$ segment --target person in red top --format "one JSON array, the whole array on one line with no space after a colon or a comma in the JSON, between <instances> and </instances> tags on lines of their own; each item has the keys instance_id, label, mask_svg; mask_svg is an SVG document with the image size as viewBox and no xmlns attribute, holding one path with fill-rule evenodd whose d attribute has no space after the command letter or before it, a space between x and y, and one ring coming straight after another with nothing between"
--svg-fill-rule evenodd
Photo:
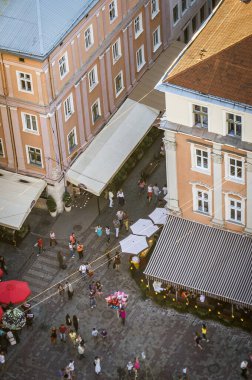
<instances>
[{"instance_id":1,"label":"person in red top","mask_svg":"<svg viewBox=\"0 0 252 380\"><path fill-rule=\"evenodd\" d=\"M37 242L38 252L40 255L42 253L43 249L43 242L42 238L39 238Z\"/></svg>"},{"instance_id":2,"label":"person in red top","mask_svg":"<svg viewBox=\"0 0 252 380\"><path fill-rule=\"evenodd\" d=\"M60 337L61 341L66 342L66 337L67 327L63 324L61 324L59 328Z\"/></svg>"},{"instance_id":3,"label":"person in red top","mask_svg":"<svg viewBox=\"0 0 252 380\"><path fill-rule=\"evenodd\" d=\"M74 232L72 232L69 238L69 240L75 249L76 243L76 238Z\"/></svg>"}]
</instances>

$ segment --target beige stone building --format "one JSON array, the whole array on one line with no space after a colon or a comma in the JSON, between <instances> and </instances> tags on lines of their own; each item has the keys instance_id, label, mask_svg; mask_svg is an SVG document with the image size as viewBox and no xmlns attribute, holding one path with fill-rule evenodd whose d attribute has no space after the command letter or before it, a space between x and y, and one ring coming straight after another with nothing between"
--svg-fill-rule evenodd
<instances>
[{"instance_id":1,"label":"beige stone building","mask_svg":"<svg viewBox=\"0 0 252 380\"><path fill-rule=\"evenodd\" d=\"M167 207L184 218L210 225L215 225L238 232L252 233L252 90L251 77L252 47L252 3L233 0L223 0L207 23L186 48L181 56L164 76L158 87L166 95L166 114L161 124L165 134L164 141L166 148L168 195L167 200Z\"/></svg>"},{"instance_id":2,"label":"beige stone building","mask_svg":"<svg viewBox=\"0 0 252 380\"><path fill-rule=\"evenodd\" d=\"M73 163L82 153L123 102L145 72L168 45L170 41L179 38L186 42L199 27L212 10L212 4L205 0L170 1L166 0L85 0L81 1L53 0L48 8L47 1L19 0L8 2L0 1L0 168L45 180L50 193L63 193L63 177ZM188 32L184 32L184 20L189 27ZM194 16L198 20L194 26ZM203 18L202 7L205 9Z\"/></svg>"}]
</instances>

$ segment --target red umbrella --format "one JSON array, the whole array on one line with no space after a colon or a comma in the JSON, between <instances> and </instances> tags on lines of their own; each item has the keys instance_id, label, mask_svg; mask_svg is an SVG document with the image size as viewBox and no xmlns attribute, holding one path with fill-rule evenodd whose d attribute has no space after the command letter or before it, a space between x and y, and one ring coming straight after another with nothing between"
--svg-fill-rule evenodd
<instances>
[{"instance_id":1,"label":"red umbrella","mask_svg":"<svg viewBox=\"0 0 252 380\"><path fill-rule=\"evenodd\" d=\"M29 287L27 282L12 280L8 281L0 282L0 303L7 304L11 303L14 304L18 304L24 302L31 293L31 291Z\"/></svg>"}]
</instances>

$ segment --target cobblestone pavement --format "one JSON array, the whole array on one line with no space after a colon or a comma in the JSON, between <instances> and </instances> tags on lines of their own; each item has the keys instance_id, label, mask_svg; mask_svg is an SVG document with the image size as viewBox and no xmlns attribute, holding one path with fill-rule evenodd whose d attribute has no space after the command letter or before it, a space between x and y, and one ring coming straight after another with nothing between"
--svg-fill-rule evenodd
<instances>
[{"instance_id":1,"label":"cobblestone pavement","mask_svg":"<svg viewBox=\"0 0 252 380\"><path fill-rule=\"evenodd\" d=\"M67 240L61 239L57 248L49 248L38 257L33 255L28 265L23 266L22 278L28 281L35 297L33 301L35 318L33 327L23 329L20 343L8 350L6 370L0 374L0 380L53 380L58 378L57 371L68 363L70 359L74 359L76 366L76 380L95 380L93 361L96 354L102 358L102 372L99 379L129 379L126 375L119 377L118 370L126 367L128 360L133 360L136 355L140 356L141 369L138 380L176 380L183 367L188 367L191 380L240 380L240 362L245 359L252 350L251 336L242 330L228 328L214 322L208 322L209 342L203 342L203 352L196 348L193 339L195 331L200 329L201 321L190 314L180 314L171 309L162 309L149 300L143 300L140 292L129 272L128 255L123 255L120 271L115 271L111 264L108 269L105 257L100 258L104 253L106 246L105 237L97 238L94 227L98 223L104 226L111 223L117 208L111 209L106 208L88 229L76 228L77 237L86 244L84 261L95 261L95 273L94 280L100 279L104 287L104 297L115 290L123 290L129 294L126 325L123 327L114 310L107 307L103 296L97 300L97 309L89 309L88 290L89 280L81 278L78 272L79 262L78 258L70 259L67 252ZM81 335L86 339L86 357L79 361L77 353L70 342L64 343L58 342L54 347L50 343L50 328L64 322L66 313L78 315ZM147 205L145 197L138 197L136 184L141 169L150 158L146 157L130 176L123 187L126 194L126 207L132 221L147 216L153 209L155 205ZM50 287L60 281L64 282L67 276L74 284L75 293L73 299L61 301L58 294L53 295L56 287ZM92 327L108 329L108 340L94 342L91 336ZM59 270L56 255L58 247L68 256L66 270ZM164 160L151 179L152 183L164 184ZM37 230L47 234L51 227L50 223L38 224ZM110 248L116 249L118 242L112 234ZM73 227L77 225L69 213L69 224ZM149 153L152 154L158 146L158 141ZM65 235L66 227L62 224L62 236ZM128 234L123 229L120 239ZM141 357L143 351L146 355L145 362Z\"/></svg>"}]
</instances>

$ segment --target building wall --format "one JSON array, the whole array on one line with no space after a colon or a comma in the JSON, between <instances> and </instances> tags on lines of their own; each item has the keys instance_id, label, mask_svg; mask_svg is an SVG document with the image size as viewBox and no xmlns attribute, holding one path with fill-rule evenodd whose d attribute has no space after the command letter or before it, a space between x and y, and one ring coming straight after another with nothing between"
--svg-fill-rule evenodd
<instances>
[{"instance_id":1,"label":"building wall","mask_svg":"<svg viewBox=\"0 0 252 380\"><path fill-rule=\"evenodd\" d=\"M45 178L50 183L60 178L63 170L67 169L75 157L82 152L86 145L108 120L134 87L143 74L166 46L170 37L166 22L170 3L166 0L157 0L157 12L153 13L153 2L146 0L117 0L116 17L111 22L109 12L109 5L112 0L101 0L77 26L65 37L64 41L52 51L48 58L42 62L3 52L0 57L0 114L1 120L0 133L5 153L0 159L1 166L20 172ZM28 161L27 146L41 153L40 161L35 164ZM19 72L29 77L30 85L26 83L28 90L22 90L17 76ZM91 90L89 86L89 74L96 65L97 69L97 83ZM113 54L113 46L120 37L121 55L114 61ZM123 77L123 83L122 90L117 94L115 88L115 80L119 73ZM135 35L135 21L140 13L142 17L142 32ZM144 50L142 67L137 67L137 52L142 46ZM91 109L97 100L99 105L99 116L94 122ZM65 117L65 103L70 94L72 98L69 117ZM36 131L28 130L24 126L28 117L29 120L36 124ZM153 48L153 33L158 29L159 43ZM65 72L60 72L60 62L65 59ZM74 145L69 149L69 136L74 137ZM87 45L87 31L90 32L90 41Z\"/></svg>"}]
</instances>

